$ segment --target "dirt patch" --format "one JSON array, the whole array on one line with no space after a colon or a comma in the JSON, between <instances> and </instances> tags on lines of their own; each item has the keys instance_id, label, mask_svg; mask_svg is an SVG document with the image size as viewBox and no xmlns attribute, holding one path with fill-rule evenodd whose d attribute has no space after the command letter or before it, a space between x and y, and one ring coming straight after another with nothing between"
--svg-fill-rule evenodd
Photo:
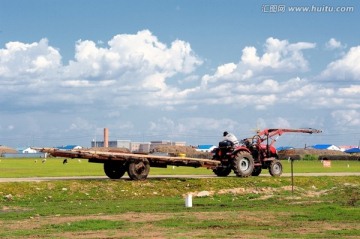
<instances>
[{"instance_id":1,"label":"dirt patch","mask_svg":"<svg viewBox=\"0 0 360 239\"><path fill-rule=\"evenodd\" d=\"M329 230L355 230L359 227L355 223L337 222L318 222L314 224L307 223L305 226L302 221L291 220L292 212L286 212L260 213L256 211L244 211L240 207L238 211L208 212L191 212L165 213L127 213L111 215L65 216L67 217L57 216L37 217L33 219L24 220L19 223L19 221L14 221L0 222L1 228L16 230L23 230L36 229L40 230L48 225L62 225L87 220L101 220L124 221L126 225L117 229L97 230L71 231L47 233L46 238L73 238L77 239L88 238L190 238L202 238L207 237L214 238L218 237L225 238L267 238L272 237L272 230L276 229L279 232L301 234L301 235L314 234L321 236L324 231ZM155 222L163 220L173 220L175 219L188 219L194 222L196 229L188 231L176 226L160 226ZM41 238L41 235L27 235L26 238ZM252 230L253 227L263 228L259 232ZM211 224L200 224L205 221Z\"/></svg>"},{"instance_id":2,"label":"dirt patch","mask_svg":"<svg viewBox=\"0 0 360 239\"><path fill-rule=\"evenodd\" d=\"M227 194L238 195L255 194L260 196L251 200L264 200L268 199L272 197L281 191L290 191L294 190L298 193L301 193L301 196L297 199L306 198L310 198L319 197L328 194L330 190L317 190L317 188L313 188L313 190L305 190L301 188L294 186L294 188L291 186L284 186L280 188L265 187L253 188L255 187L245 188L240 187L238 188L223 189L216 191L198 191L190 192L181 196L185 198L187 194L191 194L195 197L206 197L210 196L211 197L215 195L222 195Z\"/></svg>"},{"instance_id":3,"label":"dirt patch","mask_svg":"<svg viewBox=\"0 0 360 239\"><path fill-rule=\"evenodd\" d=\"M31 209L20 207L15 207L3 206L1 210L0 208L0 213L3 212L13 212L26 211L30 211Z\"/></svg>"}]
</instances>

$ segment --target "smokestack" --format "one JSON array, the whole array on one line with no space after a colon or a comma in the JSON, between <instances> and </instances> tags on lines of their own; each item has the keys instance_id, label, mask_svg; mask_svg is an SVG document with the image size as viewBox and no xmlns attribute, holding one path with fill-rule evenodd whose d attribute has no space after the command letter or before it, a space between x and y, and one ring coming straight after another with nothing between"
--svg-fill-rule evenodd
<instances>
[{"instance_id":1,"label":"smokestack","mask_svg":"<svg viewBox=\"0 0 360 239\"><path fill-rule=\"evenodd\" d=\"M104 147L106 147L107 149L108 145L108 134L109 136L108 132L108 128L104 128Z\"/></svg>"}]
</instances>

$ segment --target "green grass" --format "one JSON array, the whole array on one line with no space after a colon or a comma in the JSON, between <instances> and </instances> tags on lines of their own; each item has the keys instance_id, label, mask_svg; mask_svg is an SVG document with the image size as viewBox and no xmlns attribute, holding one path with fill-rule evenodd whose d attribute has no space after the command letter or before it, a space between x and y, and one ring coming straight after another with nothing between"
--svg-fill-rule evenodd
<instances>
[{"instance_id":1,"label":"green grass","mask_svg":"<svg viewBox=\"0 0 360 239\"><path fill-rule=\"evenodd\" d=\"M45 227L47 230L58 231L56 232L76 231L81 231L89 229L94 230L115 229L119 229L123 228L125 223L122 221L99 220L98 220L89 219L85 220L77 221L73 222L69 222L60 224L51 224Z\"/></svg>"},{"instance_id":2,"label":"green grass","mask_svg":"<svg viewBox=\"0 0 360 239\"><path fill-rule=\"evenodd\" d=\"M62 176L104 176L103 165L95 163L88 163L87 160L69 159L67 164L62 164L63 160L62 158L50 158L43 164L40 159L18 159L0 158L0 177L4 178L15 177L39 177ZM297 173L330 172L360 172L360 161L332 161L331 164L332 164L331 168L324 168L320 161L294 161L294 172ZM213 175L212 171L205 168L177 167L170 166L166 169L160 168L151 168L150 175L166 175L177 174L182 175L186 174L193 175ZM290 162L285 160L286 161L282 161L284 173L289 173L291 168ZM267 170L263 170L262 174L268 174Z\"/></svg>"},{"instance_id":3,"label":"green grass","mask_svg":"<svg viewBox=\"0 0 360 239\"><path fill-rule=\"evenodd\" d=\"M115 180L76 180L37 182L18 182L0 183L0 238L140 238L240 238L279 238L360 238L359 218L360 212L360 194L359 177L354 176L346 177L296 177L294 195L290 190L291 178L260 177L242 178L231 177L225 178L191 179L149 179L145 181ZM204 190L211 192L211 196L203 197L193 197L193 208L185 208L183 194L199 192ZM241 189L236 193L229 189Z\"/></svg>"},{"instance_id":4,"label":"green grass","mask_svg":"<svg viewBox=\"0 0 360 239\"><path fill-rule=\"evenodd\" d=\"M261 177L239 178L235 177L191 179L179 178L153 178L143 181L98 179L33 182L16 182L0 183L0 238L157 238L331 238L360 238L359 220L360 216L359 176L337 177L324 176L320 177L310 177L296 176L294 182L294 192L291 191L291 177ZM0 177L98 176L104 176L102 164L87 163L88 160L68 159L68 164L62 164L63 158L50 158L43 164L40 159L6 159L2 158L0 162ZM332 161L332 168L324 168L320 161L303 161L294 161L294 173L319 172L360 172L360 161ZM181 167L170 166L166 169L151 168L150 175L190 174L188 175L205 174L213 175L213 171L203 168ZM206 190L212 193L210 197L193 197L193 208L184 208L184 195L191 192L195 193ZM291 163L283 160L284 173L289 173ZM261 173L268 175L267 169Z\"/></svg>"}]
</instances>

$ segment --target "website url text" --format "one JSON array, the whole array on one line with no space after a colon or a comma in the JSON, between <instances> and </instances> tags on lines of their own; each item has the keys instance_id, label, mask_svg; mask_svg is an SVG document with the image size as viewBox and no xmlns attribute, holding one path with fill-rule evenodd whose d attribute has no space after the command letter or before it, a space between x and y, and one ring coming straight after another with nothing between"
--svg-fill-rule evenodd
<instances>
[{"instance_id":1,"label":"website url text","mask_svg":"<svg viewBox=\"0 0 360 239\"><path fill-rule=\"evenodd\" d=\"M262 9L261 9L263 13L283 13L287 12L302 13L349 13L354 12L355 8L352 6L332 6L324 5L318 6L314 5L308 6L290 6L279 4L268 4L266 5L262 5Z\"/></svg>"}]
</instances>

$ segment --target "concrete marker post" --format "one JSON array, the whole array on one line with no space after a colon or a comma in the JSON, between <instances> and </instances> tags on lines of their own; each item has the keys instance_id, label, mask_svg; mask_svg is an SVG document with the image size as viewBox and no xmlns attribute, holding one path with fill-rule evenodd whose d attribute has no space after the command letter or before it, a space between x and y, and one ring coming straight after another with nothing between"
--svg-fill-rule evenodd
<instances>
[{"instance_id":1,"label":"concrete marker post","mask_svg":"<svg viewBox=\"0 0 360 239\"><path fill-rule=\"evenodd\" d=\"M190 193L186 195L185 198L185 207L192 207L192 194Z\"/></svg>"}]
</instances>

